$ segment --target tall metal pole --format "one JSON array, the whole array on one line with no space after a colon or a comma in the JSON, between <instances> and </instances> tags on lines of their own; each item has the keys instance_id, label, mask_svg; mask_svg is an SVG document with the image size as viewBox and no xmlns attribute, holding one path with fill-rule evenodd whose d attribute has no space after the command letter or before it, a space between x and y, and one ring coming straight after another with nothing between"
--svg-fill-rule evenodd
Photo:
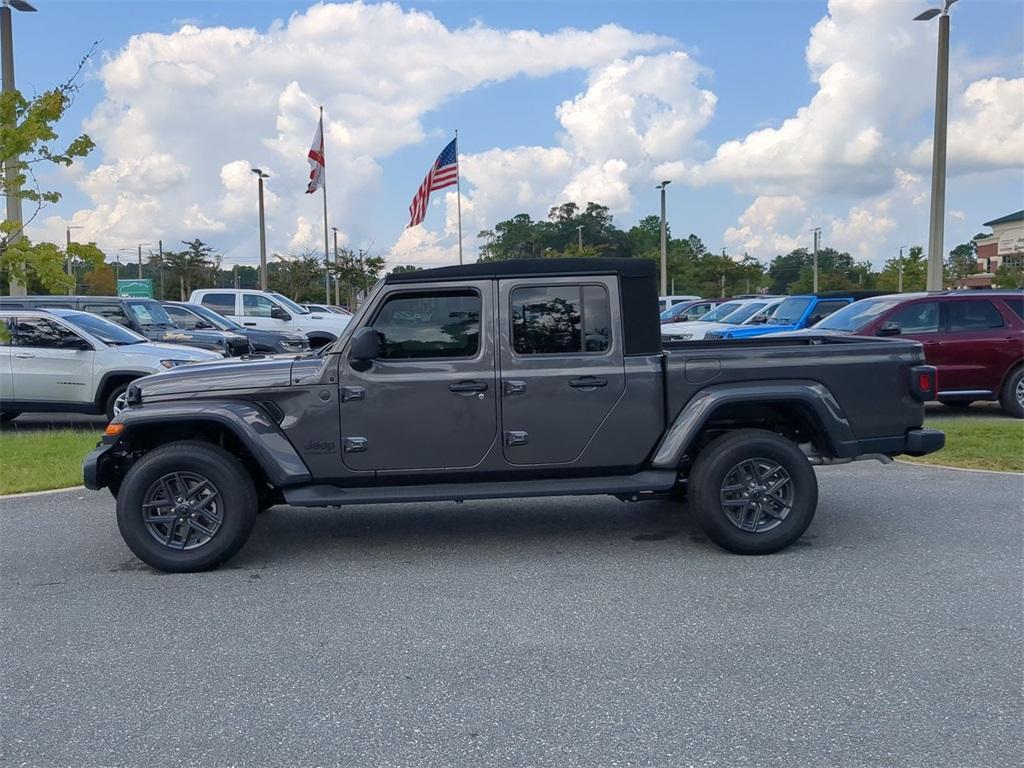
<instances>
[{"instance_id":1,"label":"tall metal pole","mask_svg":"<svg viewBox=\"0 0 1024 768\"><path fill-rule=\"evenodd\" d=\"M667 295L668 288L667 273L667 229L666 206L666 188L670 181L664 180L659 186L661 193L660 199L661 207L660 234L660 294L663 296Z\"/></svg>"},{"instance_id":2,"label":"tall metal pole","mask_svg":"<svg viewBox=\"0 0 1024 768\"><path fill-rule=\"evenodd\" d=\"M165 297L164 288L164 268L162 246L162 239L158 239L158 258L160 297L162 301Z\"/></svg>"},{"instance_id":3,"label":"tall metal pole","mask_svg":"<svg viewBox=\"0 0 1024 768\"><path fill-rule=\"evenodd\" d=\"M461 210L461 170L458 163L458 129L455 130L456 170L457 192L457 208L458 240L459 264L463 265L463 240Z\"/></svg>"},{"instance_id":4,"label":"tall metal pole","mask_svg":"<svg viewBox=\"0 0 1024 768\"><path fill-rule=\"evenodd\" d=\"M583 225L577 225L576 227L578 235L578 249L580 253L582 253L583 247L583 242L582 235Z\"/></svg>"},{"instance_id":5,"label":"tall metal pole","mask_svg":"<svg viewBox=\"0 0 1024 768\"><path fill-rule=\"evenodd\" d=\"M903 279L904 271L903 252L904 248L902 245L899 252L898 275L898 293L903 293Z\"/></svg>"},{"instance_id":6,"label":"tall metal pole","mask_svg":"<svg viewBox=\"0 0 1024 768\"><path fill-rule=\"evenodd\" d=\"M138 278L142 280L143 272L142 259L141 244L138 244Z\"/></svg>"},{"instance_id":7,"label":"tall metal pole","mask_svg":"<svg viewBox=\"0 0 1024 768\"><path fill-rule=\"evenodd\" d=\"M933 152L927 283L926 290L937 291L943 289L943 254L947 132L948 90L949 46L950 20L947 3L939 19L935 115L933 143Z\"/></svg>"},{"instance_id":8,"label":"tall metal pole","mask_svg":"<svg viewBox=\"0 0 1024 768\"><path fill-rule=\"evenodd\" d=\"M265 229L264 199L263 176L259 174L258 181L258 199L260 242L260 286L261 290L266 291L268 287L267 274L266 242Z\"/></svg>"},{"instance_id":9,"label":"tall metal pole","mask_svg":"<svg viewBox=\"0 0 1024 768\"><path fill-rule=\"evenodd\" d=\"M6 207L6 219L14 225L8 246L14 246L21 237L23 223L20 190L17 184L19 158L15 156L10 158L3 158L5 179ZM12 9L4 2L0 10L0 64L2 64L2 92L15 91L12 21ZM13 297L26 295L26 288L12 277L9 280L9 292Z\"/></svg>"},{"instance_id":10,"label":"tall metal pole","mask_svg":"<svg viewBox=\"0 0 1024 768\"><path fill-rule=\"evenodd\" d=\"M819 226L812 229L813 235L813 292L817 294L819 287L819 274L818 257L819 241L821 229Z\"/></svg>"},{"instance_id":11,"label":"tall metal pole","mask_svg":"<svg viewBox=\"0 0 1024 768\"><path fill-rule=\"evenodd\" d=\"M337 267L339 259L338 244L338 227L332 227L334 237L333 242L333 250L334 262ZM334 285L335 305L340 305L340 286L339 275L335 274Z\"/></svg>"}]
</instances>

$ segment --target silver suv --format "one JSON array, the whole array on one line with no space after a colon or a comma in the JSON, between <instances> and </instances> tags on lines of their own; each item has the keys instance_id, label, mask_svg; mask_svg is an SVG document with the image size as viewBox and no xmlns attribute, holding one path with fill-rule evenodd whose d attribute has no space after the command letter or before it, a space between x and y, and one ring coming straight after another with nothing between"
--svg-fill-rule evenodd
<instances>
[{"instance_id":1,"label":"silver suv","mask_svg":"<svg viewBox=\"0 0 1024 768\"><path fill-rule=\"evenodd\" d=\"M0 309L0 421L7 421L27 411L68 412L105 414L110 420L124 407L124 393L132 380L191 362L222 360L220 353L180 345L152 342L132 330L93 314L74 310Z\"/></svg>"}]
</instances>

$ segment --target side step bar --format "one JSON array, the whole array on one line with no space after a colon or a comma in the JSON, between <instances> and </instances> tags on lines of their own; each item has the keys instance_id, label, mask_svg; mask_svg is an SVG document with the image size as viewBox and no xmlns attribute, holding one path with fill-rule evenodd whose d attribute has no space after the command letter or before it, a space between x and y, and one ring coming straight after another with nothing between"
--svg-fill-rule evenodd
<instances>
[{"instance_id":1,"label":"side step bar","mask_svg":"<svg viewBox=\"0 0 1024 768\"><path fill-rule=\"evenodd\" d=\"M455 501L484 499L582 495L627 495L650 492L663 492L671 490L676 482L677 472L673 470L648 470L631 475L581 478L527 480L479 483L412 485L398 486L346 488L322 484L283 489L282 493L288 505L300 507L318 507L399 502Z\"/></svg>"}]
</instances>

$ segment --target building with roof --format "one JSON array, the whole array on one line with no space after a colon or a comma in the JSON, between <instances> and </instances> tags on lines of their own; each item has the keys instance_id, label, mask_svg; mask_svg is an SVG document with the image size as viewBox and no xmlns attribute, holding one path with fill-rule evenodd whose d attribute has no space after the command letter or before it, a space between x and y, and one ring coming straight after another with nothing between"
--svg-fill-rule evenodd
<instances>
[{"instance_id":1,"label":"building with roof","mask_svg":"<svg viewBox=\"0 0 1024 768\"><path fill-rule=\"evenodd\" d=\"M1024 268L1024 209L984 223L984 226L992 228L992 235L975 238L976 252L979 272L994 273L1003 265L1018 268Z\"/></svg>"}]
</instances>

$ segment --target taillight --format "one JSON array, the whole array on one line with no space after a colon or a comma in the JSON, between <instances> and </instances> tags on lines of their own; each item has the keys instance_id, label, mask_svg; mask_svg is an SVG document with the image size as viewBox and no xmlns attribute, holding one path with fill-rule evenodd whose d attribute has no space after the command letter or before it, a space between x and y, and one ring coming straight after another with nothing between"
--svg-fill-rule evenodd
<instances>
[{"instance_id":1,"label":"taillight","mask_svg":"<svg viewBox=\"0 0 1024 768\"><path fill-rule=\"evenodd\" d=\"M937 381L937 372L934 366L916 366L911 369L911 392L919 401L928 401L936 399L938 390Z\"/></svg>"}]
</instances>

